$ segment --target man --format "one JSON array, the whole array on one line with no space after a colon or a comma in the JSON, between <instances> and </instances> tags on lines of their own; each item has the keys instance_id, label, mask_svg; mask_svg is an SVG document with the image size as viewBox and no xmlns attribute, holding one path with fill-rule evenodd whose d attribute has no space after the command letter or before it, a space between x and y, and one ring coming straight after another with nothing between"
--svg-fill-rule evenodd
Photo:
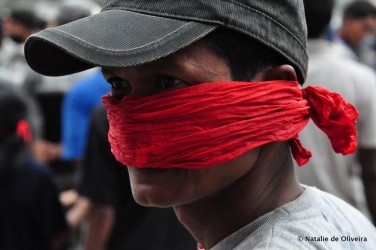
<instances>
[{"instance_id":1,"label":"man","mask_svg":"<svg viewBox=\"0 0 376 250\"><path fill-rule=\"evenodd\" d=\"M36 250L44 249L49 250L54 250L65 249L69 241L69 233L63 209L58 199L58 192L56 186L53 182L53 178L46 166L42 166L35 162L28 151L28 145L32 138L32 134L27 121L28 111L25 103L20 95L14 91L5 89L0 89L0 147L0 249L15 250L25 249Z\"/></svg>"},{"instance_id":2,"label":"man","mask_svg":"<svg viewBox=\"0 0 376 250\"><path fill-rule=\"evenodd\" d=\"M90 75L77 82L65 95L63 99L62 106L62 144L61 157L62 159L75 162L77 166L80 166L80 162L83 158L87 142L90 116L94 109L101 104L101 96L102 96L110 91L110 89L99 69L98 69ZM86 95L90 91L91 95Z\"/></svg>"},{"instance_id":3,"label":"man","mask_svg":"<svg viewBox=\"0 0 376 250\"><path fill-rule=\"evenodd\" d=\"M61 114L62 126L62 141L57 152L63 161L70 162L75 169L73 176L74 176L74 183L77 184L81 178L82 161L85 154L89 133L90 116L94 109L101 104L101 97L110 91L110 89L103 76L100 70L96 69L93 73L77 82L65 95L62 102L62 110ZM68 213L68 221L72 227L78 227L80 220L80 214L85 214L89 204L84 200L74 198L77 197L77 193L74 189L70 189L63 192L61 196L64 205L68 207L74 206L73 213Z\"/></svg>"},{"instance_id":4,"label":"man","mask_svg":"<svg viewBox=\"0 0 376 250\"><path fill-rule=\"evenodd\" d=\"M104 97L110 125L109 139L113 153L117 160L128 166L133 196L137 202L145 206L173 207L180 221L204 249L315 249L319 248L364 249L375 248L376 230L365 217L341 200L311 187L301 186L295 177L290 148L296 160L303 165L311 155L299 142L297 135L311 116L330 137L336 151L346 154L355 151L355 128L356 110L337 95L320 88L308 88L302 92L297 83L304 82L308 58L305 51L306 33L303 2L299 0L268 1L129 1L109 0L100 14L53 30L47 30L31 37L26 46L26 58L33 69L45 74L55 75L68 74L97 65L102 67L105 77L112 87L112 94ZM367 242L340 241L334 243L314 240L311 236L324 235L366 235ZM55 55L51 59L42 55L42 51Z\"/></svg>"},{"instance_id":5,"label":"man","mask_svg":"<svg viewBox=\"0 0 376 250\"><path fill-rule=\"evenodd\" d=\"M12 9L9 15L4 19L3 26L4 38L0 54L1 54L0 61L0 80L4 83L19 87L21 87L25 79L29 69L24 57L23 50L24 43L30 35L44 28L45 24L45 21L36 15L34 11L29 9Z\"/></svg>"},{"instance_id":6,"label":"man","mask_svg":"<svg viewBox=\"0 0 376 250\"><path fill-rule=\"evenodd\" d=\"M356 106L360 114L357 124L358 138L358 150L356 154L346 156L335 154L330 150L331 146L324 134L316 128L311 122L300 134L303 144L308 146L313 153L313 158L307 163L306 167L297 169L299 180L303 183L315 186L337 196L364 211L365 197L374 222L376 219L376 135L375 131L376 123L376 76L372 69L351 60L340 57L333 50L334 45L325 39L325 30L329 23L331 18L334 1L323 0L314 2L306 0L305 5L308 30L308 51L310 59L306 84L313 85L319 85L339 93ZM355 185L360 182L364 184L364 190ZM361 181L359 174L359 165L361 169Z\"/></svg>"},{"instance_id":7,"label":"man","mask_svg":"<svg viewBox=\"0 0 376 250\"><path fill-rule=\"evenodd\" d=\"M34 150L37 157L41 162L51 162L56 161L52 164L60 164L55 160L62 159L68 165L77 155L81 157L84 146L87 133L85 129L88 123L88 118L91 111L91 107L97 105L100 101L100 95L109 89L100 73L96 74L99 70L92 70L59 77L50 77L41 75L29 69L22 87L27 92L38 101L44 116L45 123L44 136L37 142ZM57 9L56 15L47 26L53 27L71 22L90 15L91 11L88 7L84 7L79 4L62 4ZM99 90L98 97L89 96L82 97L77 100L75 92L85 91L85 82L96 81ZM50 131L48 125L54 125L61 121L62 135L60 139L60 131L55 129ZM78 133L70 128L76 126L83 129ZM72 111L72 106L80 106ZM63 109L60 116L60 103ZM76 156L72 151L77 150ZM76 141L72 143L72 136ZM59 144L61 139L63 145ZM63 98L63 103L59 100ZM56 109L51 109L52 105Z\"/></svg>"},{"instance_id":8,"label":"man","mask_svg":"<svg viewBox=\"0 0 376 250\"><path fill-rule=\"evenodd\" d=\"M375 6L371 3L367 1L354 1L345 8L343 16L343 22L341 27L338 33L338 42L340 46L340 50L343 55L354 60L360 60L362 55L361 56L362 43L365 39L373 34L375 30L376 26L376 10Z\"/></svg>"}]
</instances>

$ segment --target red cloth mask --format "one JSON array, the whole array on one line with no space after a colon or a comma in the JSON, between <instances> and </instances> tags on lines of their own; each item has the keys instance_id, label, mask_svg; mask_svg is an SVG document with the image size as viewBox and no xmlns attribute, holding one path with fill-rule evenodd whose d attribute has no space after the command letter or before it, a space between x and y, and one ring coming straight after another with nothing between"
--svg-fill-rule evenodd
<instances>
[{"instance_id":1,"label":"red cloth mask","mask_svg":"<svg viewBox=\"0 0 376 250\"><path fill-rule=\"evenodd\" d=\"M312 154L301 145L297 134L305 127L310 117L328 136L336 153L348 154L354 152L356 148L356 132L355 121L358 115L357 110L350 104L345 102L340 95L319 87L308 87L302 90L297 82L287 81L270 81L268 82L225 82L205 83L185 88L168 91L150 96L140 97L125 97L121 100L117 100L109 94L103 97L103 102L107 109L110 126L109 139L113 153L118 161L126 165L143 168L176 168L199 169L217 165L231 160L250 150L271 142L279 142L291 140L292 154L299 165L303 165L308 161Z\"/></svg>"}]
</instances>

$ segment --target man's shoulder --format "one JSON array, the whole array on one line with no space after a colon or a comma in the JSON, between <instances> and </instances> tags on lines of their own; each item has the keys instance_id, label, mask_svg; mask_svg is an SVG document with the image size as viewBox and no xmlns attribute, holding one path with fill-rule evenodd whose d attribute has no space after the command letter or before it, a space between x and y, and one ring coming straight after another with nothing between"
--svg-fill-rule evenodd
<instances>
[{"instance_id":1,"label":"man's shoulder","mask_svg":"<svg viewBox=\"0 0 376 250\"><path fill-rule=\"evenodd\" d=\"M212 250L233 249L239 250L246 249L350 249L376 249L376 231L369 221L355 209L341 200L331 195L311 187L305 187L305 191L295 200L261 217L227 238L215 248ZM341 237L349 235L349 239L358 240L356 243ZM338 241L336 241L333 237L338 237ZM367 237L367 241L363 240Z\"/></svg>"}]
</instances>

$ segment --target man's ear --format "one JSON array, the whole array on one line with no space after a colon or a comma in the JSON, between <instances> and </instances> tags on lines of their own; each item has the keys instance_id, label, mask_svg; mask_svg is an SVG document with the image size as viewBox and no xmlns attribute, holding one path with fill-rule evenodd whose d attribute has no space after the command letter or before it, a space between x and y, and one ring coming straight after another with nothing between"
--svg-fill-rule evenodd
<instances>
[{"instance_id":1,"label":"man's ear","mask_svg":"<svg viewBox=\"0 0 376 250\"><path fill-rule=\"evenodd\" d=\"M268 68L262 71L258 77L261 77L263 81L281 80L296 81L297 81L297 75L295 69L290 65L284 64L286 65L282 65Z\"/></svg>"}]
</instances>

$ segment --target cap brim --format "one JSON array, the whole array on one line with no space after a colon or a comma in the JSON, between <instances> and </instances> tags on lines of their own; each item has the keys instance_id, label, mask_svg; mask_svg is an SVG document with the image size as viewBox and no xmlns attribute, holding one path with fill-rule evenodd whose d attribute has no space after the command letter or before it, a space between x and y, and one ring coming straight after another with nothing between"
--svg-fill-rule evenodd
<instances>
[{"instance_id":1,"label":"cap brim","mask_svg":"<svg viewBox=\"0 0 376 250\"><path fill-rule=\"evenodd\" d=\"M25 58L32 69L41 74L52 76L58 76L70 74L85 70L96 66L105 67L127 67L146 63L166 56L198 40L214 30L216 26L200 23L154 16L123 10L108 10L92 16L85 18L54 28L46 29L29 37L25 45Z\"/></svg>"}]
</instances>

